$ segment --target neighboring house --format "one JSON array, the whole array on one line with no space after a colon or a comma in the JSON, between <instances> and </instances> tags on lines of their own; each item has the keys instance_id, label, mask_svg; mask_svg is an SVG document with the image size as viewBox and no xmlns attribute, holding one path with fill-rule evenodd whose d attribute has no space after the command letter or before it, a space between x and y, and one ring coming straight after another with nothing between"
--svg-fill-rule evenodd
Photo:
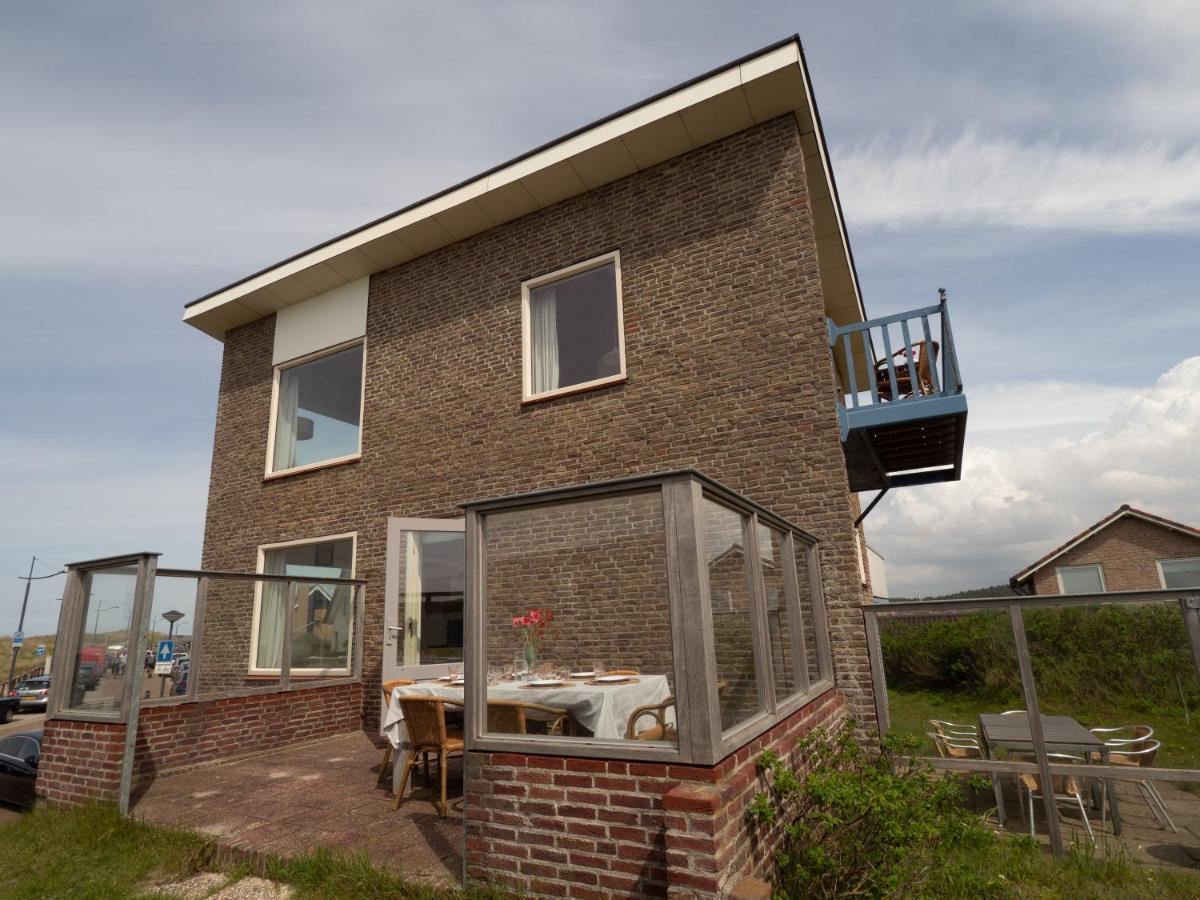
<instances>
[{"instance_id":1,"label":"neighboring house","mask_svg":"<svg viewBox=\"0 0 1200 900\"><path fill-rule=\"evenodd\" d=\"M856 546L857 491L959 478L965 410L945 304L868 322L826 148L798 41L792 38L654 97L429 198L226 286L187 305L183 321L225 343L203 553L204 568L367 578L364 682L430 673L430 666L462 658L464 559L461 502L684 467L699 469L818 537L834 658L855 718L868 724L873 716L860 606L872 597ZM221 676L210 663L207 682L235 689L246 680L278 673L283 594L264 588L251 607L241 596L210 594L204 646L229 648ZM321 601L322 628L337 631L350 612L349 592L340 588ZM907 338L935 346L933 374L922 350L917 391L902 349ZM379 720L378 694L365 690L363 718L369 728ZM329 673L324 667L292 665L292 678Z\"/></svg>"},{"instance_id":2,"label":"neighboring house","mask_svg":"<svg viewBox=\"0 0 1200 900\"><path fill-rule=\"evenodd\" d=\"M1031 594L1067 594L1191 587L1200 587L1200 530L1130 506L1126 504L1069 540L1014 576L1010 582L1016 591Z\"/></svg>"}]
</instances>

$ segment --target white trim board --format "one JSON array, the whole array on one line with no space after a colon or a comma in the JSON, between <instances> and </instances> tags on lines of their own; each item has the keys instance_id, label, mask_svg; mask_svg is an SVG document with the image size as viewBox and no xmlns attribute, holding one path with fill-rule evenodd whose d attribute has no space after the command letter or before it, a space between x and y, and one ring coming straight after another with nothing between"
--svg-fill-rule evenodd
<instances>
[{"instance_id":1,"label":"white trim board","mask_svg":"<svg viewBox=\"0 0 1200 900\"><path fill-rule=\"evenodd\" d=\"M841 325L865 319L860 291L812 90L798 38L793 38L552 143L463 184L286 260L187 305L183 321L220 340L228 329L255 320L332 289L398 265L472 235L650 167L789 112L796 117L804 150L827 314Z\"/></svg>"}]
</instances>

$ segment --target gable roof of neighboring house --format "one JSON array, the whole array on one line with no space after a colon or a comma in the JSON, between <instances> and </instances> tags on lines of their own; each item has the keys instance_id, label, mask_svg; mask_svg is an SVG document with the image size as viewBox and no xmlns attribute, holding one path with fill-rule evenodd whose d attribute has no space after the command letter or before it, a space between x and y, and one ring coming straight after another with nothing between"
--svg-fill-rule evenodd
<instances>
[{"instance_id":1,"label":"gable roof of neighboring house","mask_svg":"<svg viewBox=\"0 0 1200 900\"><path fill-rule=\"evenodd\" d=\"M613 114L427 198L268 267L187 304L183 321L220 340L228 330L345 284L403 263L465 238L666 161L786 113L794 113L800 128L827 315L840 325L865 319L856 271L801 44L795 35Z\"/></svg>"},{"instance_id":2,"label":"gable roof of neighboring house","mask_svg":"<svg viewBox=\"0 0 1200 900\"><path fill-rule=\"evenodd\" d=\"M1196 528L1132 507L1126 503L1110 514L1056 548L1011 578L1010 582L1014 587L1026 581L1037 571L1088 539L1120 520L1128 517L1142 520L1154 525L1172 530L1200 540L1200 529Z\"/></svg>"}]
</instances>

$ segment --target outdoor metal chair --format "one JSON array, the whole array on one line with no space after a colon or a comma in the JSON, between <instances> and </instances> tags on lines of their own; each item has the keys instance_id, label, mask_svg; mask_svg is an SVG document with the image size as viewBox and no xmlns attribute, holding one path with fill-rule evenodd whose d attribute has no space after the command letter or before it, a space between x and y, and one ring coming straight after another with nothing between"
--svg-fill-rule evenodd
<instances>
[{"instance_id":1,"label":"outdoor metal chair","mask_svg":"<svg viewBox=\"0 0 1200 900\"><path fill-rule=\"evenodd\" d=\"M449 754L463 754L465 745L462 732L447 730L445 715L445 706L448 702L439 697L402 696L399 700L408 734L410 748L400 783L396 789L394 807L398 809L403 799L406 786L418 753L429 752L438 754L440 785L440 815L444 818L447 814L447 762Z\"/></svg>"},{"instance_id":2,"label":"outdoor metal chair","mask_svg":"<svg viewBox=\"0 0 1200 900\"><path fill-rule=\"evenodd\" d=\"M675 725L667 722L667 711L675 706L675 700L674 696L669 696L659 703L646 705L634 710L628 721L626 735L627 739L640 741L649 740L663 740L672 741L676 739L677 733ZM638 730L638 721L645 717L653 718L654 724L643 730Z\"/></svg>"},{"instance_id":3,"label":"outdoor metal chair","mask_svg":"<svg viewBox=\"0 0 1200 900\"><path fill-rule=\"evenodd\" d=\"M1089 729L1090 732L1103 740L1107 746L1112 747L1140 742L1152 737L1154 733L1153 727L1146 725L1131 725L1133 726L1097 727ZM1130 736L1122 736L1122 732L1127 734Z\"/></svg>"},{"instance_id":4,"label":"outdoor metal chair","mask_svg":"<svg viewBox=\"0 0 1200 900\"><path fill-rule=\"evenodd\" d=\"M1023 709L1011 709L1011 710L1002 711L1001 715L1005 716L1014 715L1023 715L1027 714L1027 711Z\"/></svg>"},{"instance_id":5,"label":"outdoor metal chair","mask_svg":"<svg viewBox=\"0 0 1200 900\"><path fill-rule=\"evenodd\" d=\"M392 693L396 687L413 685L413 680L403 679L394 679L382 683L381 688L385 707L390 705ZM386 741L377 783L383 782L393 757L393 748L390 741ZM426 758L426 779L428 779L428 764Z\"/></svg>"},{"instance_id":6,"label":"outdoor metal chair","mask_svg":"<svg viewBox=\"0 0 1200 900\"><path fill-rule=\"evenodd\" d=\"M927 737L931 739L940 757L952 759L980 759L984 758L981 746L977 739L944 735L936 731L927 733ZM959 774L971 775L976 773L966 770L946 770Z\"/></svg>"},{"instance_id":7,"label":"outdoor metal chair","mask_svg":"<svg viewBox=\"0 0 1200 900\"><path fill-rule=\"evenodd\" d=\"M1149 768L1153 766L1157 752L1161 746L1161 742L1156 740L1143 739L1135 743L1124 742L1109 751L1109 762L1113 765ZM1164 822L1177 834L1178 830L1171 819L1161 795L1154 783L1149 780L1139 780L1133 782L1138 788L1158 822Z\"/></svg>"},{"instance_id":8,"label":"outdoor metal chair","mask_svg":"<svg viewBox=\"0 0 1200 900\"><path fill-rule=\"evenodd\" d=\"M529 734L528 725L531 720L546 723L546 733L553 735L570 734L570 711L564 708L555 708L541 704L512 700L488 700L487 705L487 728L489 732L505 734Z\"/></svg>"},{"instance_id":9,"label":"outdoor metal chair","mask_svg":"<svg viewBox=\"0 0 1200 900\"><path fill-rule=\"evenodd\" d=\"M1059 805L1064 803L1077 806L1090 840L1095 844L1095 835L1087 815L1083 799L1085 791L1081 779L1075 776L1052 775L1050 787L1056 810ZM1022 773L1017 780L1027 793L1029 826L1031 836L1035 835L1034 799L1043 800L1043 790L1037 775L1032 773ZM1047 758L1052 761L1085 763L1083 758L1066 754L1048 753ZM1102 827L1106 816L1106 793L1102 796L1101 819Z\"/></svg>"},{"instance_id":10,"label":"outdoor metal chair","mask_svg":"<svg viewBox=\"0 0 1200 900\"><path fill-rule=\"evenodd\" d=\"M977 725L955 723L943 720L930 719L929 724L940 734L946 736L973 739L977 739L979 734L979 730Z\"/></svg>"}]
</instances>

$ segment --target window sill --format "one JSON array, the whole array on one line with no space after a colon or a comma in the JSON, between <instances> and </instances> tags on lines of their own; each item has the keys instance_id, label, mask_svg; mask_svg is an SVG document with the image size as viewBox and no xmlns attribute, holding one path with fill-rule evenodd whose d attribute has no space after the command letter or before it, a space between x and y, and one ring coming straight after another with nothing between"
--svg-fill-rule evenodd
<instances>
[{"instance_id":1,"label":"window sill","mask_svg":"<svg viewBox=\"0 0 1200 900\"><path fill-rule=\"evenodd\" d=\"M362 459L361 452L347 456L323 461L276 472L267 472L263 478L264 482L274 481L297 475L350 464L358 462Z\"/></svg>"},{"instance_id":2,"label":"window sill","mask_svg":"<svg viewBox=\"0 0 1200 900\"><path fill-rule=\"evenodd\" d=\"M527 396L522 399L522 405L529 405L598 389L627 382L627 374L622 373L617 375L578 384L539 394Z\"/></svg>"}]
</instances>

